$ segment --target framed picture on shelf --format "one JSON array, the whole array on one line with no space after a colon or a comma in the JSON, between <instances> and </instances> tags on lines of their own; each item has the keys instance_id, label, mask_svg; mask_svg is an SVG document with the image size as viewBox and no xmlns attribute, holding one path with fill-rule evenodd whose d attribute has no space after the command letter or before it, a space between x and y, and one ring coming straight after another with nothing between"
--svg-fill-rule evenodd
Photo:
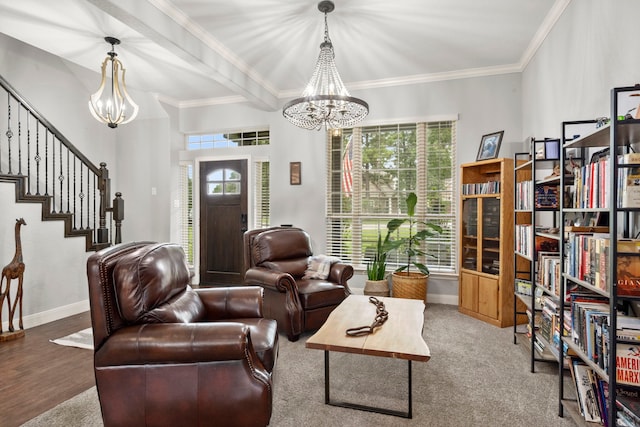
<instances>
[{"instance_id":1,"label":"framed picture on shelf","mask_svg":"<svg viewBox=\"0 0 640 427\"><path fill-rule=\"evenodd\" d=\"M535 147L535 160L559 160L560 156L560 139L544 139L546 140L534 141Z\"/></svg>"},{"instance_id":2,"label":"framed picture on shelf","mask_svg":"<svg viewBox=\"0 0 640 427\"><path fill-rule=\"evenodd\" d=\"M494 159L498 157L498 155L504 131L496 132L482 136L481 142L477 156L477 161L483 160Z\"/></svg>"}]
</instances>

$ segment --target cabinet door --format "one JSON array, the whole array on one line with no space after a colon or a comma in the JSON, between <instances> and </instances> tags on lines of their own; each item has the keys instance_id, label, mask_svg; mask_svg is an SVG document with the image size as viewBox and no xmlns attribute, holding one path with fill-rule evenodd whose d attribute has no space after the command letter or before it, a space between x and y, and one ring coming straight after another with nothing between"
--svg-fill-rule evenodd
<instances>
[{"instance_id":1,"label":"cabinet door","mask_svg":"<svg viewBox=\"0 0 640 427\"><path fill-rule=\"evenodd\" d=\"M485 273L496 275L500 274L500 207L500 199L496 197L492 197L483 199L481 212L482 224L482 239L481 243L482 249L482 267L481 271ZM513 238L511 235L506 238Z\"/></svg>"},{"instance_id":2,"label":"cabinet door","mask_svg":"<svg viewBox=\"0 0 640 427\"><path fill-rule=\"evenodd\" d=\"M476 312L478 308L478 276L471 274L465 273L461 273L460 288L460 306L465 309Z\"/></svg>"},{"instance_id":3,"label":"cabinet door","mask_svg":"<svg viewBox=\"0 0 640 427\"><path fill-rule=\"evenodd\" d=\"M478 313L485 315L492 318L498 319L498 280L493 278L479 277L478 280Z\"/></svg>"},{"instance_id":4,"label":"cabinet door","mask_svg":"<svg viewBox=\"0 0 640 427\"><path fill-rule=\"evenodd\" d=\"M462 218L462 268L476 271L478 266L478 199L472 198L463 201Z\"/></svg>"}]
</instances>

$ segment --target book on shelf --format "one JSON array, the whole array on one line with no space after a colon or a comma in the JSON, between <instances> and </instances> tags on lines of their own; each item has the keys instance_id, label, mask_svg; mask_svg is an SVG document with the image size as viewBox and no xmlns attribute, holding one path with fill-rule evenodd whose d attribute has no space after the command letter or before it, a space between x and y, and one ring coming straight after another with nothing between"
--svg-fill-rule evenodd
<instances>
[{"instance_id":1,"label":"book on shelf","mask_svg":"<svg viewBox=\"0 0 640 427\"><path fill-rule=\"evenodd\" d=\"M572 359L572 366L573 369L577 395L582 415L587 422L602 422L597 396L592 385L593 374L591 372L591 368L577 359Z\"/></svg>"},{"instance_id":2,"label":"book on shelf","mask_svg":"<svg viewBox=\"0 0 640 427\"><path fill-rule=\"evenodd\" d=\"M559 208L558 189L559 187L556 185L536 185L535 190L535 195L534 202L536 208Z\"/></svg>"},{"instance_id":3,"label":"book on shelf","mask_svg":"<svg viewBox=\"0 0 640 427\"><path fill-rule=\"evenodd\" d=\"M625 208L635 208L640 207L640 173L636 173L639 172L634 170L629 172L629 173L625 178L622 185L622 199L620 207Z\"/></svg>"},{"instance_id":4,"label":"book on shelf","mask_svg":"<svg viewBox=\"0 0 640 427\"><path fill-rule=\"evenodd\" d=\"M640 167L619 167L618 170L617 181L618 199L617 201L618 207L627 208L635 208L640 207ZM640 163L639 160L640 153L628 153L624 155L618 156L618 160L621 165L631 165Z\"/></svg>"},{"instance_id":5,"label":"book on shelf","mask_svg":"<svg viewBox=\"0 0 640 427\"><path fill-rule=\"evenodd\" d=\"M532 179L525 181L517 182L516 186L516 190L515 209L520 210L527 210L531 209L531 198L533 183Z\"/></svg>"},{"instance_id":6,"label":"book on shelf","mask_svg":"<svg viewBox=\"0 0 640 427\"><path fill-rule=\"evenodd\" d=\"M609 169L610 160L608 157L600 158L596 158L591 162L573 169L574 176L573 191L573 196L569 206L580 209L601 208L609 208L609 188L610 176L607 172Z\"/></svg>"},{"instance_id":7,"label":"book on shelf","mask_svg":"<svg viewBox=\"0 0 640 427\"><path fill-rule=\"evenodd\" d=\"M640 425L640 399L634 398L629 397L624 394L620 395L616 394L616 406L619 412L622 412L632 421L633 425Z\"/></svg>"},{"instance_id":8,"label":"book on shelf","mask_svg":"<svg viewBox=\"0 0 640 427\"><path fill-rule=\"evenodd\" d=\"M543 236L535 236L535 243L536 251L541 252L539 251L550 252L558 252L559 248L559 243L558 239L555 239L551 237Z\"/></svg>"},{"instance_id":9,"label":"book on shelf","mask_svg":"<svg viewBox=\"0 0 640 427\"><path fill-rule=\"evenodd\" d=\"M523 279L516 279L516 292L521 295L530 296L532 295L532 285L531 281Z\"/></svg>"},{"instance_id":10,"label":"book on shelf","mask_svg":"<svg viewBox=\"0 0 640 427\"><path fill-rule=\"evenodd\" d=\"M617 258L617 279L616 286L618 295L629 296L640 296L640 254L634 253L623 253L619 252Z\"/></svg>"},{"instance_id":11,"label":"book on shelf","mask_svg":"<svg viewBox=\"0 0 640 427\"><path fill-rule=\"evenodd\" d=\"M627 343L616 343L616 379L617 383L636 386L640 386L640 346L638 345Z\"/></svg>"},{"instance_id":12,"label":"book on shelf","mask_svg":"<svg viewBox=\"0 0 640 427\"><path fill-rule=\"evenodd\" d=\"M500 193L500 181L488 181L490 182L478 183L472 183L462 184L462 195L496 194Z\"/></svg>"},{"instance_id":13,"label":"book on shelf","mask_svg":"<svg viewBox=\"0 0 640 427\"><path fill-rule=\"evenodd\" d=\"M538 257L537 262L537 283L555 295L560 296L560 270L561 258L558 252L541 251L537 253Z\"/></svg>"},{"instance_id":14,"label":"book on shelf","mask_svg":"<svg viewBox=\"0 0 640 427\"><path fill-rule=\"evenodd\" d=\"M634 329L620 328L616 328L616 340L633 343L640 343L640 330Z\"/></svg>"}]
</instances>

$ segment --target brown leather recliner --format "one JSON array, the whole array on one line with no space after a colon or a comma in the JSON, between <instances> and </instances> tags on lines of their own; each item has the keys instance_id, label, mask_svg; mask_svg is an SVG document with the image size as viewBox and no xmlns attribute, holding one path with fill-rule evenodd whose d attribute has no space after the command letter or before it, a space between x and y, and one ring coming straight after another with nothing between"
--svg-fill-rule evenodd
<instances>
[{"instance_id":1,"label":"brown leather recliner","mask_svg":"<svg viewBox=\"0 0 640 427\"><path fill-rule=\"evenodd\" d=\"M105 426L267 426L270 420L272 408L272 374L278 351L278 338L276 321L262 317L263 290L259 287L214 288L192 289L189 284L190 276L181 246L169 243L133 242L110 247L90 255L87 266L94 346L94 364L97 389Z\"/></svg>"},{"instance_id":2,"label":"brown leather recliner","mask_svg":"<svg viewBox=\"0 0 640 427\"><path fill-rule=\"evenodd\" d=\"M313 256L309 235L300 228L288 227L271 227L273 228L249 230L244 235L244 244L245 284L256 285L265 288L265 317L277 320L279 330L285 333L290 341L296 341L302 332L318 329L324 323L331 312L351 293L347 282L353 275L353 266L341 263L332 264L327 279L311 279L303 278L308 266L309 257Z\"/></svg>"}]
</instances>

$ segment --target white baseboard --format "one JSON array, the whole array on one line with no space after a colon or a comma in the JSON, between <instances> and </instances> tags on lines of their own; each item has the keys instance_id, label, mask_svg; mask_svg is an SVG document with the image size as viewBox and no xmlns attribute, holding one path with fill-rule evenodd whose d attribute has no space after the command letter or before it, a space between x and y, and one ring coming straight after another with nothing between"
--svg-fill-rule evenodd
<instances>
[{"instance_id":1,"label":"white baseboard","mask_svg":"<svg viewBox=\"0 0 640 427\"><path fill-rule=\"evenodd\" d=\"M71 304L46 311L32 314L23 317L24 328L27 329L54 321L77 314L89 311L90 307L88 299ZM3 321L2 326L3 330L8 330L8 321ZM14 328L18 328L18 318L13 319Z\"/></svg>"}]
</instances>

